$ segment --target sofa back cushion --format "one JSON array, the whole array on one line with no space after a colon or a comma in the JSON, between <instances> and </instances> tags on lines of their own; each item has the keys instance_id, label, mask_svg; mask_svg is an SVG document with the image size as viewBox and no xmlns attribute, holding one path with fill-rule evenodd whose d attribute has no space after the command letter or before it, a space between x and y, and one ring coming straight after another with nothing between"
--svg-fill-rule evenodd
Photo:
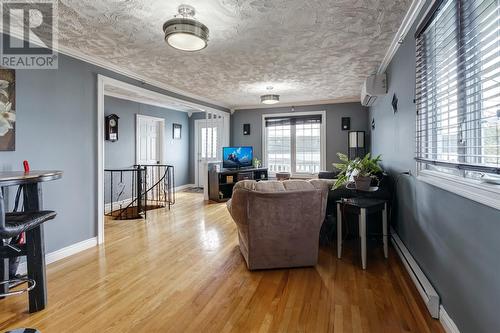
<instances>
[{"instance_id":1,"label":"sofa back cushion","mask_svg":"<svg viewBox=\"0 0 500 333\"><path fill-rule=\"evenodd\" d=\"M288 191L297 191L310 190L314 190L315 188L310 182L303 180L285 180L287 181L283 181L283 185L287 192Z\"/></svg>"},{"instance_id":2,"label":"sofa back cushion","mask_svg":"<svg viewBox=\"0 0 500 333\"><path fill-rule=\"evenodd\" d=\"M284 192L286 191L284 186L282 182L278 181L263 181L259 182L255 182L255 191L269 193Z\"/></svg>"},{"instance_id":3,"label":"sofa back cushion","mask_svg":"<svg viewBox=\"0 0 500 333\"><path fill-rule=\"evenodd\" d=\"M233 190L234 191L241 188L249 190L255 190L255 186L256 182L255 180L241 180L243 181L239 181L234 185Z\"/></svg>"}]
</instances>

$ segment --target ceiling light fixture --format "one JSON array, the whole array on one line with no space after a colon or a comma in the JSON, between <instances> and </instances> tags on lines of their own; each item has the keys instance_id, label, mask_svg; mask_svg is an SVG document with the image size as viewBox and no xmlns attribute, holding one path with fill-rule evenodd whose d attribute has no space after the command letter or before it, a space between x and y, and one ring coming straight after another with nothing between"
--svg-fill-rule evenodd
<instances>
[{"instance_id":1,"label":"ceiling light fixture","mask_svg":"<svg viewBox=\"0 0 500 333\"><path fill-rule=\"evenodd\" d=\"M195 10L192 6L186 5L180 5L178 8L178 15L164 23L163 28L165 35L165 41L172 47L179 50L192 52L204 49L208 44L209 28L194 18Z\"/></svg>"},{"instance_id":2,"label":"ceiling light fixture","mask_svg":"<svg viewBox=\"0 0 500 333\"><path fill-rule=\"evenodd\" d=\"M263 95L261 97L261 103L266 104L275 104L279 102L280 96L276 94L270 94L271 90L272 92L273 87L267 87L269 94Z\"/></svg>"}]
</instances>

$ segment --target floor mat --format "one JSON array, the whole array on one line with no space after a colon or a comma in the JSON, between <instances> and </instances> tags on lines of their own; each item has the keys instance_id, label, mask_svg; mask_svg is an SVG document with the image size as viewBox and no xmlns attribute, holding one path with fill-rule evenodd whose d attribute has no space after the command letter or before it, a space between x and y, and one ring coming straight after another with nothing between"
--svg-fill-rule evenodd
<instances>
[{"instance_id":1,"label":"floor mat","mask_svg":"<svg viewBox=\"0 0 500 333\"><path fill-rule=\"evenodd\" d=\"M199 187L193 187L191 188L186 189L182 192L195 193L203 193L203 188Z\"/></svg>"}]
</instances>

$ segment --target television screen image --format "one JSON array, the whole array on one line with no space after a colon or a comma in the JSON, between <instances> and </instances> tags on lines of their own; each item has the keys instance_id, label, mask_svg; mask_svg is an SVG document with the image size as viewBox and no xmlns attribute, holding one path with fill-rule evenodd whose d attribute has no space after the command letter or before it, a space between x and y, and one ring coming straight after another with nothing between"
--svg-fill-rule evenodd
<instances>
[{"instance_id":1,"label":"television screen image","mask_svg":"<svg viewBox=\"0 0 500 333\"><path fill-rule=\"evenodd\" d=\"M223 147L223 168L231 169L235 168L250 167L252 166L253 154L253 147Z\"/></svg>"}]
</instances>

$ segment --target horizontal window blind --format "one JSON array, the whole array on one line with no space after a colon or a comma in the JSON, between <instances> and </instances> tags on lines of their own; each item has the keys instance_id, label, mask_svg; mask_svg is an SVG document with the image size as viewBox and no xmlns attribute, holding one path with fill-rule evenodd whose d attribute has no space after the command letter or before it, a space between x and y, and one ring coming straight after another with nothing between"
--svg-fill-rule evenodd
<instances>
[{"instance_id":1,"label":"horizontal window blind","mask_svg":"<svg viewBox=\"0 0 500 333\"><path fill-rule=\"evenodd\" d=\"M265 123L266 127L277 126L303 125L310 124L321 124L322 120L322 115L309 115L307 116L301 116L279 117L267 117Z\"/></svg>"},{"instance_id":2,"label":"horizontal window blind","mask_svg":"<svg viewBox=\"0 0 500 333\"><path fill-rule=\"evenodd\" d=\"M416 158L425 168L459 170L462 176L473 176L476 172L500 174L500 0L446 0L440 2L430 20L426 20L426 27L417 34L416 47L417 51L416 64L417 141Z\"/></svg>"}]
</instances>

